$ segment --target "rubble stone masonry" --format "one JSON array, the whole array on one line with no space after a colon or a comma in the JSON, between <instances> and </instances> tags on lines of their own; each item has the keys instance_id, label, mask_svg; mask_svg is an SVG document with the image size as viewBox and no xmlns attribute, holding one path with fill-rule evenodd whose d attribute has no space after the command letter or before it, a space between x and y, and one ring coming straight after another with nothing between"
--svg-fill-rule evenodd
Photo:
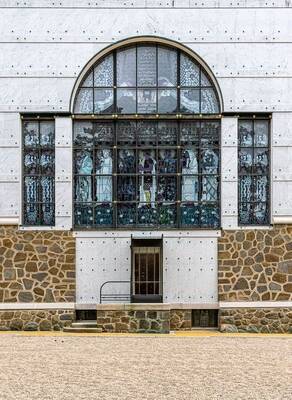
<instances>
[{"instance_id":1,"label":"rubble stone masonry","mask_svg":"<svg viewBox=\"0 0 292 400\"><path fill-rule=\"evenodd\" d=\"M219 301L292 301L292 226L276 225L272 229L256 230L223 231L218 246L218 265Z\"/></svg>"},{"instance_id":2,"label":"rubble stone masonry","mask_svg":"<svg viewBox=\"0 0 292 400\"><path fill-rule=\"evenodd\" d=\"M23 302L43 302L47 303L58 302L75 302L75 240L72 236L72 232L62 231L21 231L13 226L2 226L0 229L0 303Z\"/></svg>"}]
</instances>

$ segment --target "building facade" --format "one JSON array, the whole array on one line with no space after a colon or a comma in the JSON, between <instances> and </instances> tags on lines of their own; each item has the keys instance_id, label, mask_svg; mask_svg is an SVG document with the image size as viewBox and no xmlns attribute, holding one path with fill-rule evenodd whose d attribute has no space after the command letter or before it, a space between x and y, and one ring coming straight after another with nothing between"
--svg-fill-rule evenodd
<instances>
[{"instance_id":1,"label":"building facade","mask_svg":"<svg viewBox=\"0 0 292 400\"><path fill-rule=\"evenodd\" d=\"M77 320L96 319L97 327L105 331L161 331L218 326L221 331L292 332L292 141L290 88L292 84L291 33L292 2L206 0L154 1L150 0L114 1L3 1L1 5L0 113L0 329L60 330Z\"/></svg>"}]
</instances>

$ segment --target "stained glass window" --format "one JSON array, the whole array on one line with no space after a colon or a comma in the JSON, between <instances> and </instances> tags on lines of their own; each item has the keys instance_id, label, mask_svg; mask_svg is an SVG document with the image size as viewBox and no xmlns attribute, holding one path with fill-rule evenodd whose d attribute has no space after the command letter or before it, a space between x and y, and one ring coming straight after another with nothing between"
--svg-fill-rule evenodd
<instances>
[{"instance_id":1,"label":"stained glass window","mask_svg":"<svg viewBox=\"0 0 292 400\"><path fill-rule=\"evenodd\" d=\"M133 114L174 114L178 113L191 114L218 114L220 109L217 94L213 84L209 76L199 64L181 50L156 44L140 44L135 46L125 47L114 51L100 60L88 72L84 78L78 90L74 106L74 114L120 114L124 115Z\"/></svg>"},{"instance_id":2,"label":"stained glass window","mask_svg":"<svg viewBox=\"0 0 292 400\"><path fill-rule=\"evenodd\" d=\"M240 119L239 122L239 223L243 225L265 225L269 224L270 182L269 137L269 119L256 119Z\"/></svg>"},{"instance_id":3,"label":"stained glass window","mask_svg":"<svg viewBox=\"0 0 292 400\"><path fill-rule=\"evenodd\" d=\"M23 185L24 189L23 214L23 225L46 225L50 226L55 224L55 208L54 204L55 194L55 153L54 149L55 141L54 121L46 120L39 121L29 120L23 121Z\"/></svg>"},{"instance_id":4,"label":"stained glass window","mask_svg":"<svg viewBox=\"0 0 292 400\"><path fill-rule=\"evenodd\" d=\"M74 125L74 222L76 227L106 227L127 229L131 227L156 228L218 228L220 224L219 193L219 176L220 172L219 151L220 124L218 120L199 121L191 120L184 121L170 120L125 120L105 121L75 120Z\"/></svg>"}]
</instances>

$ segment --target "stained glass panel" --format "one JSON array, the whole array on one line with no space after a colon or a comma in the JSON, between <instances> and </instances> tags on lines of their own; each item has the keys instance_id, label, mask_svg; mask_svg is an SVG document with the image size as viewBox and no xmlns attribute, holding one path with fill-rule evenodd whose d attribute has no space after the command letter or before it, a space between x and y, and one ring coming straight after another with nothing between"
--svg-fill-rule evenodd
<instances>
[{"instance_id":1,"label":"stained glass panel","mask_svg":"<svg viewBox=\"0 0 292 400\"><path fill-rule=\"evenodd\" d=\"M138 46L137 49L137 86L139 87L143 86L144 87L156 86L157 79L156 74L156 46Z\"/></svg>"},{"instance_id":2,"label":"stained glass panel","mask_svg":"<svg viewBox=\"0 0 292 400\"><path fill-rule=\"evenodd\" d=\"M125 114L135 114L136 112L136 89L117 89L117 107L118 113Z\"/></svg>"},{"instance_id":3,"label":"stained glass panel","mask_svg":"<svg viewBox=\"0 0 292 400\"><path fill-rule=\"evenodd\" d=\"M93 126L92 122L88 121L81 122L77 120L74 124L74 144L77 146L88 146L93 145Z\"/></svg>"},{"instance_id":4,"label":"stained glass panel","mask_svg":"<svg viewBox=\"0 0 292 400\"><path fill-rule=\"evenodd\" d=\"M219 104L213 82L207 72L193 59L179 50L165 46L138 44L131 47L117 49L90 68L77 91L74 107L74 114L107 114L111 113L126 114L174 114L178 112L185 113L219 113Z\"/></svg>"},{"instance_id":5,"label":"stained glass panel","mask_svg":"<svg viewBox=\"0 0 292 400\"><path fill-rule=\"evenodd\" d=\"M180 110L181 112L190 113L200 113L200 90L198 89L181 89L180 94Z\"/></svg>"},{"instance_id":6,"label":"stained glass panel","mask_svg":"<svg viewBox=\"0 0 292 400\"><path fill-rule=\"evenodd\" d=\"M103 113L111 113L114 111L113 106L114 95L112 89L94 89L94 112L98 114Z\"/></svg>"},{"instance_id":7,"label":"stained glass panel","mask_svg":"<svg viewBox=\"0 0 292 400\"><path fill-rule=\"evenodd\" d=\"M113 56L112 54L104 58L94 69L94 86L97 87L112 87L113 85Z\"/></svg>"},{"instance_id":8,"label":"stained glass panel","mask_svg":"<svg viewBox=\"0 0 292 400\"><path fill-rule=\"evenodd\" d=\"M169 87L172 86L176 86L177 82L177 54L176 50L165 48L159 47L158 50L158 86L165 86Z\"/></svg>"},{"instance_id":9,"label":"stained glass panel","mask_svg":"<svg viewBox=\"0 0 292 400\"><path fill-rule=\"evenodd\" d=\"M54 146L55 142L54 121L49 121L44 120L40 121L23 121L24 144L23 155L23 177L24 191L23 198L24 202L23 207L23 221L24 225L53 225L55 216L54 202L55 192L55 155Z\"/></svg>"},{"instance_id":10,"label":"stained glass panel","mask_svg":"<svg viewBox=\"0 0 292 400\"><path fill-rule=\"evenodd\" d=\"M117 85L120 87L136 87L136 48L128 48L128 49L117 51Z\"/></svg>"},{"instance_id":11,"label":"stained glass panel","mask_svg":"<svg viewBox=\"0 0 292 400\"><path fill-rule=\"evenodd\" d=\"M164 227L202 227L218 228L220 221L219 214L219 123L214 121L160 121L146 120L140 121L115 121L105 127L103 122L94 122L90 130L94 135L93 145L86 140L84 145L78 144L84 140L84 136L75 134L76 142L74 151L75 193L76 210L74 223L81 226L108 227L118 227L137 226L153 228ZM84 132L80 126L75 132ZM80 216L82 209L85 214L84 218Z\"/></svg>"},{"instance_id":12,"label":"stained glass panel","mask_svg":"<svg viewBox=\"0 0 292 400\"><path fill-rule=\"evenodd\" d=\"M270 199L269 172L270 167L269 158L269 119L255 119L250 120L239 120L239 141L240 145L238 154L239 158L239 223L252 225L269 223L269 203Z\"/></svg>"},{"instance_id":13,"label":"stained glass panel","mask_svg":"<svg viewBox=\"0 0 292 400\"><path fill-rule=\"evenodd\" d=\"M180 68L180 80L181 86L189 86L196 87L200 85L200 68L188 57L182 54L181 53Z\"/></svg>"}]
</instances>

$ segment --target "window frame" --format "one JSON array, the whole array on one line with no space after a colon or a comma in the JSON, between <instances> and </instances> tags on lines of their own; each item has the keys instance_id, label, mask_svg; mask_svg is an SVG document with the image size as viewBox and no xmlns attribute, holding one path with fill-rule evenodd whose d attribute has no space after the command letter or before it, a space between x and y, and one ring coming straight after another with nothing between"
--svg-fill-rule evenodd
<instances>
[{"instance_id":1,"label":"window frame","mask_svg":"<svg viewBox=\"0 0 292 400\"><path fill-rule=\"evenodd\" d=\"M238 117L237 142L238 144L237 149L238 161L237 165L238 185L238 193L237 197L238 211L238 215L237 222L239 227L255 227L260 226L267 227L271 226L271 215L272 189L271 180L272 176L271 174L272 170L271 149L271 115L252 115L254 116L246 115L247 116L242 115ZM252 177L261 176L267 176L268 180L268 185L267 198L266 202L261 202L252 200L252 202L242 202L240 198L240 176L248 176ZM240 172L240 153L241 149L252 149L253 160L252 163L252 168L254 168L254 158L255 150L263 148L268 150L268 163L267 174L243 173ZM242 203L249 204L247 203L258 204L266 204L267 209L267 223L256 223L253 214L253 220L246 223L242 222L240 218L240 207ZM264 147L256 147L254 144L254 131L255 121L268 121L268 145ZM252 146L241 146L240 141L240 128L239 121L252 121L252 130L253 134L252 141L253 142ZM252 186L252 196L254 199L255 192Z\"/></svg>"},{"instance_id":2,"label":"window frame","mask_svg":"<svg viewBox=\"0 0 292 400\"><path fill-rule=\"evenodd\" d=\"M197 119L189 118L169 118L165 119L159 118L125 118L121 117L116 119L108 118L79 118L74 115L73 122L72 171L72 195L73 213L72 217L74 230L86 231L90 230L99 231L116 230L114 231L153 230L182 230L186 231L193 230L218 230L221 226L221 131L221 117L217 116ZM75 200L75 177L79 175L75 173L75 150L82 148L79 146L75 146L74 137L74 124L81 121L114 124L115 128L114 127L113 165L117 166L117 142L116 127L118 122L123 121L146 121L163 122L171 121L176 122L178 127L184 122L204 123L209 122L218 122L218 132L217 145L204 148L206 149L215 149L218 153L218 171L215 175L218 180L218 196L216 201L212 202L206 202L218 207L218 224L216 227L208 226L197 225L189 226L183 226L181 222L181 203L189 203L186 201L181 201L181 180L182 174L177 172L168 176L178 175L176 182L176 200L168 203L176 203L176 222L173 226L156 224L154 225L138 225L138 220L136 216L136 224L130 225L119 225L117 218L117 171L113 170L111 175L112 181L112 201L108 202L113 206L113 224L110 226L93 224L91 225L77 225L75 215L75 205L80 202ZM180 137L180 129L177 129L177 145L172 147L177 149L177 167L180 171L181 150ZM209 174L200 172L200 166L198 162L199 195L201 194L202 182L202 177L211 175ZM95 186L94 177L96 177L93 166L93 171L90 175L92 180L92 193ZM196 203L201 207L205 202L201 200L189 202L190 203ZM204 149L200 144L197 148L200 156ZM92 208L99 201L93 200L87 204L91 204ZM139 147L136 142L135 149L136 152L144 147ZM158 152L160 147L156 146L151 148ZM111 146L104 146L99 149L108 148ZM140 202L136 199L133 203L137 204ZM139 174L136 171L137 182ZM160 204L156 199L155 204ZM136 161L139 159L136 153ZM97 146L93 146L95 151ZM156 172L156 176L161 175ZM200 220L201 218L201 209L200 211ZM171 148L167 146L163 148Z\"/></svg>"},{"instance_id":3,"label":"window frame","mask_svg":"<svg viewBox=\"0 0 292 400\"><path fill-rule=\"evenodd\" d=\"M21 226L24 228L42 228L47 229L55 226L56 220L56 149L56 145L55 141L56 137L55 124L55 117L28 117L21 117L21 190ZM39 173L36 176L40 181L42 177L46 177L48 176L53 178L53 185L52 202L46 203L39 201L32 203L26 202L25 185L25 178L30 176L34 176L36 175L30 175L25 173L25 158L26 150L33 149L25 145L25 129L24 124L30 122L38 124L38 132L39 144L35 148L39 156L42 150L49 151L53 152L54 161L53 166L54 170L53 173L48 175ZM52 146L41 147L40 143L41 123L52 122L54 125L54 142ZM30 224L26 223L25 218L25 207L29 204L37 204L37 214L38 212L37 221L35 224ZM53 214L52 223L48 224L43 222L43 216L41 211L41 206L46 204L50 204L53 208ZM40 196L41 188L39 187L37 191L38 197ZM40 165L39 163L38 169Z\"/></svg>"}]
</instances>

